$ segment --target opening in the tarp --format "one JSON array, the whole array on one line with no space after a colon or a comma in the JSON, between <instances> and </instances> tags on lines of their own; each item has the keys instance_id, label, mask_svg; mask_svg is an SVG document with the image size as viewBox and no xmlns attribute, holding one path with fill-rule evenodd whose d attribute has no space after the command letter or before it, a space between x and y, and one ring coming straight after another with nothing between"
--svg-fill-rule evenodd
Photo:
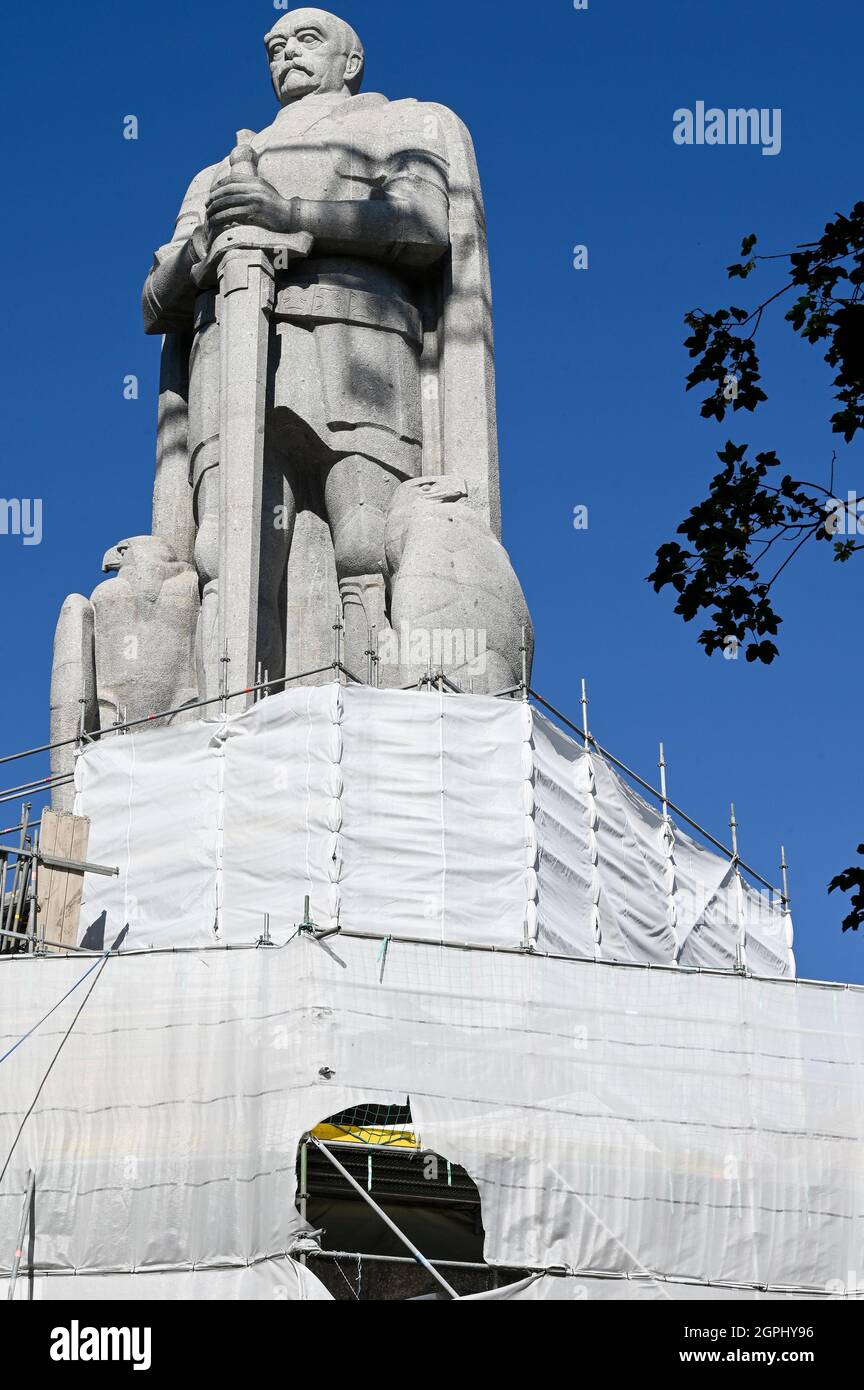
<instances>
[{"instance_id":1,"label":"opening in the tarp","mask_svg":"<svg viewBox=\"0 0 864 1390\"><path fill-rule=\"evenodd\" d=\"M440 1154L422 1148L412 1125L410 1106L366 1104L327 1117L302 1140L298 1155L297 1207L313 1229L320 1249L306 1254L307 1264L337 1300L403 1300L431 1294L447 1298L446 1284L460 1294L482 1291L512 1282L514 1272L493 1270L484 1262L484 1232L479 1189L467 1170ZM394 1223L416 1253L385 1222L384 1215ZM438 1282L425 1261L432 1265L443 1282Z\"/></svg>"}]
</instances>

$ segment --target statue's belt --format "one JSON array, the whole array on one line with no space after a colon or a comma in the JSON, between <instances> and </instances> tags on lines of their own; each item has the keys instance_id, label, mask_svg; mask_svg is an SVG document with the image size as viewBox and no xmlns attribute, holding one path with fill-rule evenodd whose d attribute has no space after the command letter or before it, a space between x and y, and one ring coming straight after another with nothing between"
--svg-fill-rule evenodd
<instances>
[{"instance_id":1,"label":"statue's belt","mask_svg":"<svg viewBox=\"0 0 864 1390\"><path fill-rule=\"evenodd\" d=\"M404 301L342 286L288 284L277 288L274 319L313 323L345 323L400 334L417 347L422 348L423 330L420 314L414 306ZM195 324L196 332L216 317L215 294L211 292L199 296L196 307Z\"/></svg>"}]
</instances>

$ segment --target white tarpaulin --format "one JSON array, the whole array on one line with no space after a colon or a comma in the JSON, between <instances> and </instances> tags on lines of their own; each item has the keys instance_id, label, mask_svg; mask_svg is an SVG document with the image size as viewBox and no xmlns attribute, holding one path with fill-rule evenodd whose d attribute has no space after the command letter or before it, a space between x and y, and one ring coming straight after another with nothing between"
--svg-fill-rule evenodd
<instances>
[{"instance_id":1,"label":"white tarpaulin","mask_svg":"<svg viewBox=\"0 0 864 1390\"><path fill-rule=\"evenodd\" d=\"M119 877L85 877L85 906L82 916L82 932L105 910L107 918L106 932L116 936L127 922L138 947L213 942L217 907L216 850L220 802L221 759L216 725L203 722L100 740L76 761L76 803L91 820L88 849L90 862L120 867Z\"/></svg>"},{"instance_id":2,"label":"white tarpaulin","mask_svg":"<svg viewBox=\"0 0 864 1390\"><path fill-rule=\"evenodd\" d=\"M677 963L685 966L724 969L736 965L736 940L742 938L747 967L761 975L794 975L791 919L777 900L747 884L726 859L701 845L647 802L599 755L588 752L535 711L533 715L537 839L539 844L539 944L547 950L608 960Z\"/></svg>"},{"instance_id":3,"label":"white tarpaulin","mask_svg":"<svg viewBox=\"0 0 864 1390\"><path fill-rule=\"evenodd\" d=\"M243 715L99 741L78 758L76 812L91 817L90 859L120 868L119 878L85 877L81 935L105 912L107 941L130 923L125 948L212 943L250 944L262 935L267 917L273 941L281 944L294 932L308 894L314 922L437 941L536 948L564 955L728 969L742 956L754 974L794 974L789 915L744 881L728 860L700 845L642 799L600 755L587 752L524 702L480 696L388 691L334 685L293 690L262 701Z\"/></svg>"},{"instance_id":4,"label":"white tarpaulin","mask_svg":"<svg viewBox=\"0 0 864 1390\"><path fill-rule=\"evenodd\" d=\"M521 703L505 703L482 697L452 697L356 688L346 691L343 814L343 923L348 926L439 940L515 945L522 941L536 852L524 800L531 776L528 712Z\"/></svg>"},{"instance_id":5,"label":"white tarpaulin","mask_svg":"<svg viewBox=\"0 0 864 1390\"><path fill-rule=\"evenodd\" d=\"M604 1283L598 1297L614 1297L614 1280L652 1279L825 1296L848 1292L849 1272L864 1268L864 990L391 941L341 936L320 943L300 935L281 948L189 950L110 958L48 1077L0 1188L0 1270L8 1273L30 1167L35 1173L35 1275L75 1277L85 1297L107 1276L229 1271L290 1255L301 1221L295 1207L296 1152L303 1132L350 1105L409 1103L423 1147L465 1167L481 1192L486 1262L500 1267L550 1270ZM5 1155L94 975L60 1003L87 966L80 958L7 957L0 962L0 1056L59 1004L0 1066L0 1150ZM532 1296L557 1297L561 1284L545 1281ZM569 1285L564 1297L594 1297Z\"/></svg>"},{"instance_id":6,"label":"white tarpaulin","mask_svg":"<svg viewBox=\"0 0 864 1390\"><path fill-rule=\"evenodd\" d=\"M338 871L342 781L341 686L299 689L291 697L262 700L246 718L228 720L220 744L224 751L220 854L221 881L219 939L247 943L262 935L265 913L269 915L272 938L283 942L301 918L304 895L310 895L312 918L325 927L335 918L338 906Z\"/></svg>"}]
</instances>

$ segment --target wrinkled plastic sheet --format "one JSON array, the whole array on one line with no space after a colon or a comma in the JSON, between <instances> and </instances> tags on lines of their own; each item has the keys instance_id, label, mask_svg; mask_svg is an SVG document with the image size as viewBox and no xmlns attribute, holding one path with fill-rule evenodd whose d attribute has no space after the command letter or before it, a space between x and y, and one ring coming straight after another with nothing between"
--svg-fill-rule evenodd
<instances>
[{"instance_id":1,"label":"wrinkled plastic sheet","mask_svg":"<svg viewBox=\"0 0 864 1390\"><path fill-rule=\"evenodd\" d=\"M303 1225L295 1206L297 1150L303 1132L351 1105L409 1103L422 1146L467 1168L480 1191L487 1263L509 1269L557 1270L590 1280L604 1275L816 1295L843 1291L864 1257L864 1106L864 990L495 952L341 936L319 943L301 935L281 948L193 950L111 957L47 1079L0 1190L0 1271L8 1273L29 1169L36 1171L36 1276L152 1275L285 1259ZM10 958L0 963L0 1052L5 1052L54 1007L60 1005L2 1064L0 1143L5 1153L94 975L59 1003L87 966L81 958ZM616 1297L611 1278L598 1296Z\"/></svg>"},{"instance_id":2,"label":"wrinkled plastic sheet","mask_svg":"<svg viewBox=\"0 0 864 1390\"><path fill-rule=\"evenodd\" d=\"M673 963L692 968L733 969L738 959L736 944L742 940L745 965L757 975L795 975L791 917L776 897L749 884L724 857L703 846L660 810L648 804L600 754L590 753L536 711L532 719L535 766L535 815L539 848L539 943L546 949L607 960Z\"/></svg>"},{"instance_id":3,"label":"wrinkled plastic sheet","mask_svg":"<svg viewBox=\"0 0 864 1390\"><path fill-rule=\"evenodd\" d=\"M106 914L105 932L113 938L129 922L131 942L140 947L212 943L217 906L216 831L219 814L221 760L214 739L217 727L203 722L98 740L76 762L76 812L90 817L88 861L120 869L117 877L85 875L81 936L102 913Z\"/></svg>"},{"instance_id":4,"label":"wrinkled plastic sheet","mask_svg":"<svg viewBox=\"0 0 864 1390\"><path fill-rule=\"evenodd\" d=\"M416 939L517 947L526 943L548 952L610 960L732 970L741 959L756 975L794 975L789 912L745 881L730 862L697 842L647 802L599 755L585 750L525 703L480 696L388 691L333 685L289 691L262 701L242 715L98 741L77 760L76 811L91 818L90 860L119 868L118 878L85 875L80 937L104 912L106 941L130 924L125 948L213 943L248 944L267 934L280 944L296 931L308 896L312 920L322 927L377 928Z\"/></svg>"},{"instance_id":5,"label":"wrinkled plastic sheet","mask_svg":"<svg viewBox=\"0 0 864 1390\"><path fill-rule=\"evenodd\" d=\"M346 691L343 817L343 921L357 930L385 926L387 932L434 940L516 945L523 940L528 902L535 890L533 828L526 804L531 784L530 712L519 702L500 702L489 697L387 692L358 688Z\"/></svg>"},{"instance_id":6,"label":"wrinkled plastic sheet","mask_svg":"<svg viewBox=\"0 0 864 1390\"><path fill-rule=\"evenodd\" d=\"M294 934L308 895L312 920L324 928L340 923L360 929L386 921L389 931L424 939L514 944L523 940L528 902L536 893L536 846L528 801L532 772L530 712L520 703L505 704L483 697L374 691L333 685L292 691L261 701L242 716L110 739L92 746L77 762L76 812L91 817L91 860L121 869L118 878L85 875L80 938L104 912L107 938L129 923L125 950L151 946L254 942L266 932L279 944Z\"/></svg>"}]
</instances>

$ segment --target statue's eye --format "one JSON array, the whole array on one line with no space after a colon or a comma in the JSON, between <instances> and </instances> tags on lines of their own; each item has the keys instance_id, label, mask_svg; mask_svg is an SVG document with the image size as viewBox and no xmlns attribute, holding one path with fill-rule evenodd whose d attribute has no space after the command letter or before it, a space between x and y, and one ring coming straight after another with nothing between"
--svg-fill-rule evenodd
<instances>
[{"instance_id":1,"label":"statue's eye","mask_svg":"<svg viewBox=\"0 0 864 1390\"><path fill-rule=\"evenodd\" d=\"M315 46L319 44L321 40L319 35L313 31L307 31L297 35L298 39L306 46Z\"/></svg>"}]
</instances>

